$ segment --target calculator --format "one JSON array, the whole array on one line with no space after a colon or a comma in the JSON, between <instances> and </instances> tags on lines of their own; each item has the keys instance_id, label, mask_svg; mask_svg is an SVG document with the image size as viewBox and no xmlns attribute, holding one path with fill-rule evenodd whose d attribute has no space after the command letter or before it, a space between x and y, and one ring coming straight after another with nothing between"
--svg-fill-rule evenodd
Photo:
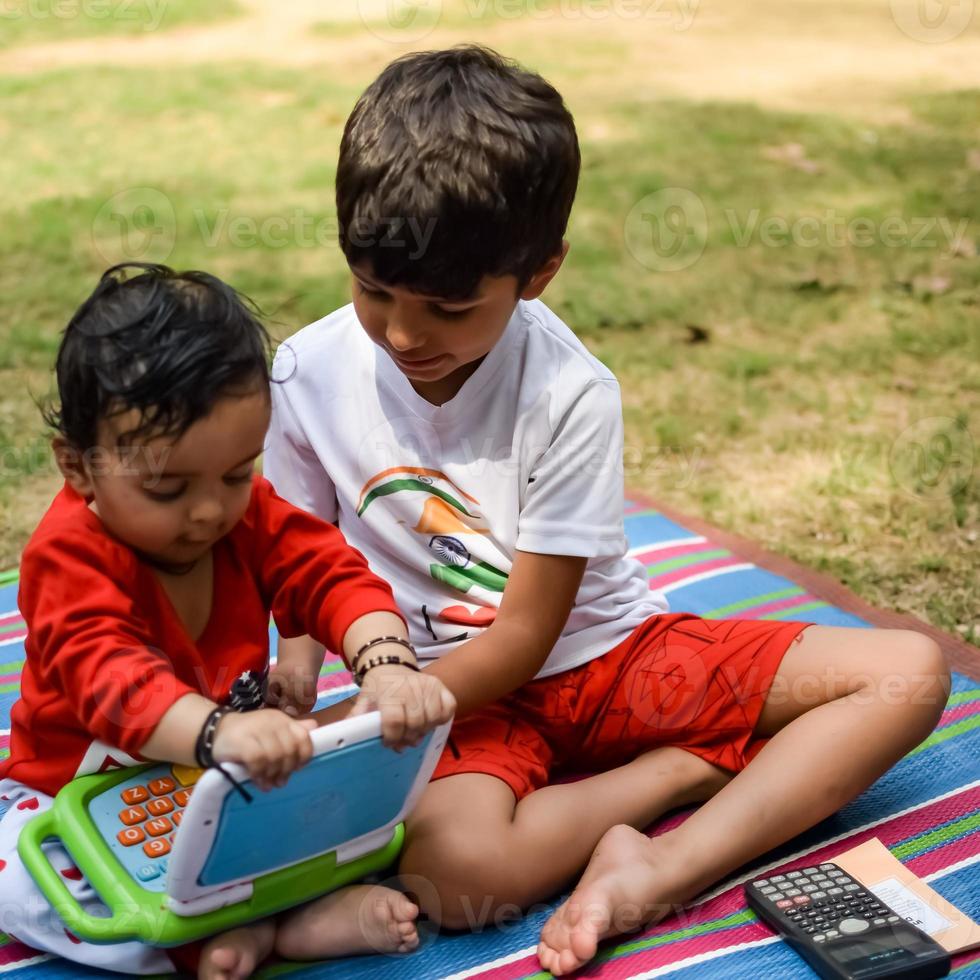
<instances>
[{"instance_id":1,"label":"calculator","mask_svg":"<svg viewBox=\"0 0 980 980\"><path fill-rule=\"evenodd\" d=\"M217 769L202 770L162 763L78 778L59 791L51 808L28 822L21 831L17 849L32 877L73 934L88 942L109 943L135 939L160 948L183 944L283 911L388 867L398 856L403 836L402 822L426 786L448 737L450 722L428 733L418 745L397 751L382 745L379 711L325 725L311 732L314 757L281 787L259 791L242 765L224 764L234 783ZM75 901L42 848L47 840L59 840L108 908L107 916L92 916Z\"/></svg>"},{"instance_id":2,"label":"calculator","mask_svg":"<svg viewBox=\"0 0 980 980\"><path fill-rule=\"evenodd\" d=\"M865 980L869 978L905 978L917 980L946 976L950 969L950 955L929 936L903 919L834 863L822 864L754 880L744 887L747 904L763 921L780 934L810 965L817 974L827 980Z\"/></svg>"}]
</instances>

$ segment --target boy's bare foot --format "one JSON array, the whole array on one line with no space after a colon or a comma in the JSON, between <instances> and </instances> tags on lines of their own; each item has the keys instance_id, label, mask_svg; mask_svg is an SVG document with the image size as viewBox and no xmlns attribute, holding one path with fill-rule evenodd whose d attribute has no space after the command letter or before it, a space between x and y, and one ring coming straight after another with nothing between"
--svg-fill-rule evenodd
<instances>
[{"instance_id":1,"label":"boy's bare foot","mask_svg":"<svg viewBox=\"0 0 980 980\"><path fill-rule=\"evenodd\" d=\"M416 922L418 907L399 891L379 885L357 885L341 889L303 907L282 919L275 941L276 952L287 959L310 960L363 953L406 953L415 949L419 942Z\"/></svg>"},{"instance_id":2,"label":"boy's bare foot","mask_svg":"<svg viewBox=\"0 0 980 980\"><path fill-rule=\"evenodd\" d=\"M275 923L269 919L214 936L205 946L201 955L198 973L199 980L242 980L252 975L260 964L272 951L276 937Z\"/></svg>"},{"instance_id":3,"label":"boy's bare foot","mask_svg":"<svg viewBox=\"0 0 980 980\"><path fill-rule=\"evenodd\" d=\"M670 834L651 839L627 826L621 825L612 828L603 835L579 883L567 901L552 915L543 928L537 952L542 967L557 977L572 972L594 958L601 939L635 930L646 924L659 921L698 891L694 887L678 883L676 856L672 858L665 840Z\"/></svg>"}]
</instances>

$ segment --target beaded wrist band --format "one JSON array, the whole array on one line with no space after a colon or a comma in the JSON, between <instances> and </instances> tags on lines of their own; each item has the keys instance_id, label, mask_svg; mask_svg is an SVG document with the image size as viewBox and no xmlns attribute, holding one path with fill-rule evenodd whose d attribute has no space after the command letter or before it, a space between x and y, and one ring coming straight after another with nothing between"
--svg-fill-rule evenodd
<instances>
[{"instance_id":1,"label":"beaded wrist band","mask_svg":"<svg viewBox=\"0 0 980 980\"><path fill-rule=\"evenodd\" d=\"M362 646L355 654L351 661L350 668L352 673L356 674L358 671L358 663L362 655L376 646L384 644L398 644L406 648L415 656L416 652L412 644L404 638L392 636L384 636L372 640Z\"/></svg>"},{"instance_id":2,"label":"beaded wrist band","mask_svg":"<svg viewBox=\"0 0 980 980\"><path fill-rule=\"evenodd\" d=\"M252 802L252 797L237 780L218 763L214 760L213 751L217 728L220 721L225 715L233 711L231 705L223 705L215 708L208 716L198 736L195 748L195 758L200 768L205 769L214 767L231 783L247 803Z\"/></svg>"},{"instance_id":3,"label":"beaded wrist band","mask_svg":"<svg viewBox=\"0 0 980 980\"><path fill-rule=\"evenodd\" d=\"M355 682L358 686L362 685L364 678L368 671L375 667L390 664L397 664L408 668L416 672L421 671L417 664L403 659L397 655L381 655L376 657L368 659L364 664L359 667L354 675Z\"/></svg>"}]
</instances>

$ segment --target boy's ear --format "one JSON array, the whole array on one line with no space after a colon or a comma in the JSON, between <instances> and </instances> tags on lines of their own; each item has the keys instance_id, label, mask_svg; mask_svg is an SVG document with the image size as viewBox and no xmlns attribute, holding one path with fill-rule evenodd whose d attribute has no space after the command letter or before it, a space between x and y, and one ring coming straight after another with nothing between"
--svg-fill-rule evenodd
<instances>
[{"instance_id":1,"label":"boy's ear","mask_svg":"<svg viewBox=\"0 0 980 980\"><path fill-rule=\"evenodd\" d=\"M538 298L559 270L570 247L569 240L563 239L561 251L544 263L538 271L529 281L527 285L520 294L520 299L529 300Z\"/></svg>"},{"instance_id":2,"label":"boy's ear","mask_svg":"<svg viewBox=\"0 0 980 980\"><path fill-rule=\"evenodd\" d=\"M68 484L83 497L91 497L93 493L93 488L90 474L85 464L84 454L70 443L62 436L57 436L52 440L51 447L58 467Z\"/></svg>"}]
</instances>

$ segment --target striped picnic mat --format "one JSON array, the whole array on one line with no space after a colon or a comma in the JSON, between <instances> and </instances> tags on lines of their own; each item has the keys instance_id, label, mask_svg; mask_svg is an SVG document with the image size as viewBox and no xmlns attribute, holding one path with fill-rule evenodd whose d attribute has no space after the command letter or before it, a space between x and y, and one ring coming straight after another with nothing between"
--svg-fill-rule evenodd
<instances>
[{"instance_id":1,"label":"striped picnic mat","mask_svg":"<svg viewBox=\"0 0 980 980\"><path fill-rule=\"evenodd\" d=\"M939 637L955 668L953 692L937 731L862 795L832 817L756 861L689 904L682 920L675 917L603 949L598 960L580 975L607 980L668 976L682 980L757 980L764 977L811 977L816 975L746 909L740 886L751 877L801 868L827 859L869 838L878 837L903 862L952 903L980 921L980 653L916 621L871 609L840 585L695 520L637 502L628 504L626 523L632 553L648 566L652 586L667 593L672 609L710 617L789 619L844 626L913 626ZM535 980L549 976L539 971L534 949L548 910L539 910L515 924L470 935L444 936L425 931L421 949L409 957L361 957L303 966L284 965L265 971L265 976L322 977L331 980ZM23 625L15 610L15 586L0 588L0 669L0 758L8 752L9 709L16 697L23 654ZM0 934L0 972L26 978L87 977L103 974L37 954ZM336 660L325 666L320 680L321 706L351 692L350 679ZM980 980L979 949L955 958L953 976ZM689 811L680 811L657 823L649 833L658 834L683 821Z\"/></svg>"}]
</instances>

